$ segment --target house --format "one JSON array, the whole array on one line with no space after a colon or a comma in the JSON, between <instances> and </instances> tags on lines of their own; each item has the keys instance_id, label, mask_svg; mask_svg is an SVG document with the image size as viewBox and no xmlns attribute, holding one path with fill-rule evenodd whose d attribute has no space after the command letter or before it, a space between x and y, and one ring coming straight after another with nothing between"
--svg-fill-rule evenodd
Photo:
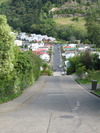
<instances>
[{"instance_id":1,"label":"house","mask_svg":"<svg viewBox=\"0 0 100 133\"><path fill-rule=\"evenodd\" d=\"M50 48L43 46L45 47L40 47L37 49L42 49L48 51L49 49Z\"/></svg>"},{"instance_id":2,"label":"house","mask_svg":"<svg viewBox=\"0 0 100 133\"><path fill-rule=\"evenodd\" d=\"M66 49L71 50L69 49L73 47L69 46L63 46L63 51L66 51Z\"/></svg>"},{"instance_id":3,"label":"house","mask_svg":"<svg viewBox=\"0 0 100 133\"><path fill-rule=\"evenodd\" d=\"M33 34L31 34L29 35L25 33L20 33L17 37L21 39L22 40L28 40L26 41L33 42L31 41L35 42L48 41L48 40L51 41L55 41L56 39L52 37L48 37L47 35L43 35L37 34L39 35Z\"/></svg>"},{"instance_id":4,"label":"house","mask_svg":"<svg viewBox=\"0 0 100 133\"><path fill-rule=\"evenodd\" d=\"M38 43L33 43L30 45L30 49L32 49L32 51L36 51L38 48Z\"/></svg>"},{"instance_id":5,"label":"house","mask_svg":"<svg viewBox=\"0 0 100 133\"><path fill-rule=\"evenodd\" d=\"M77 51L78 51L78 49L73 47L69 48L65 48L64 51L74 51L72 52Z\"/></svg>"},{"instance_id":6,"label":"house","mask_svg":"<svg viewBox=\"0 0 100 133\"><path fill-rule=\"evenodd\" d=\"M77 44L69 44L70 47L75 48L76 48Z\"/></svg>"},{"instance_id":7,"label":"house","mask_svg":"<svg viewBox=\"0 0 100 133\"><path fill-rule=\"evenodd\" d=\"M37 51L40 52L48 53L48 50L41 48L42 49L38 48Z\"/></svg>"},{"instance_id":8,"label":"house","mask_svg":"<svg viewBox=\"0 0 100 133\"><path fill-rule=\"evenodd\" d=\"M16 40L15 39L14 44L18 46L22 46L22 40Z\"/></svg>"},{"instance_id":9,"label":"house","mask_svg":"<svg viewBox=\"0 0 100 133\"><path fill-rule=\"evenodd\" d=\"M66 60L67 59L75 56L75 53L69 53L65 55Z\"/></svg>"},{"instance_id":10,"label":"house","mask_svg":"<svg viewBox=\"0 0 100 133\"><path fill-rule=\"evenodd\" d=\"M50 56L49 55L45 53L46 54L41 54L40 57L41 59L47 62L51 61L50 60Z\"/></svg>"},{"instance_id":11,"label":"house","mask_svg":"<svg viewBox=\"0 0 100 133\"><path fill-rule=\"evenodd\" d=\"M48 54L48 53L41 51L32 51L33 54L34 52L34 54L39 56L44 54Z\"/></svg>"},{"instance_id":12,"label":"house","mask_svg":"<svg viewBox=\"0 0 100 133\"><path fill-rule=\"evenodd\" d=\"M67 48L71 48L71 46L64 46L63 49Z\"/></svg>"},{"instance_id":13,"label":"house","mask_svg":"<svg viewBox=\"0 0 100 133\"><path fill-rule=\"evenodd\" d=\"M51 45L49 44L45 44L45 47L48 47L50 50Z\"/></svg>"}]
</instances>

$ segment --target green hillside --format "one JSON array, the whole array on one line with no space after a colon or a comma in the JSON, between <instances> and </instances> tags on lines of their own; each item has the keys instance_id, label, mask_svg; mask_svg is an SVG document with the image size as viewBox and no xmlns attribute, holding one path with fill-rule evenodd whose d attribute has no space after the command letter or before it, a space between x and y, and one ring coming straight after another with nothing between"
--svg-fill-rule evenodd
<instances>
[{"instance_id":1,"label":"green hillside","mask_svg":"<svg viewBox=\"0 0 100 133\"><path fill-rule=\"evenodd\" d=\"M47 0L1 0L0 3L5 3L0 5L0 14L3 15L5 14L6 15L8 24L15 30L16 30L19 32L33 33L40 34L46 34L49 36L53 36L59 39L68 40L73 40L73 39L85 41L85 38L87 41L87 37L93 44L96 37L97 38L96 40L98 41L99 40L99 36L98 39L97 37L99 34L99 29L98 31L99 26L99 22L100 21L96 22L97 26L96 28L94 24L95 19L95 15L98 21L99 11L99 6L98 9L95 7L99 4L95 4L98 2L94 0ZM94 8L93 13L93 18L92 15L92 11L89 15L88 13L89 9L92 9L92 7ZM85 25L88 27L89 35L87 36ZM92 16L87 18L85 23L84 16L86 19L86 16ZM5 4L8 3L11 2L11 4ZM87 23L88 21L89 23L89 24ZM94 36L95 34L95 38Z\"/></svg>"},{"instance_id":2,"label":"green hillside","mask_svg":"<svg viewBox=\"0 0 100 133\"><path fill-rule=\"evenodd\" d=\"M0 4L5 3L3 4L8 3L9 3L13 0L0 0Z\"/></svg>"},{"instance_id":3,"label":"green hillside","mask_svg":"<svg viewBox=\"0 0 100 133\"><path fill-rule=\"evenodd\" d=\"M64 17L60 18L56 18L52 19L60 26L61 25L71 25L76 26L81 28L85 28L85 23L86 23L84 19L84 17L70 17L62 18Z\"/></svg>"}]
</instances>

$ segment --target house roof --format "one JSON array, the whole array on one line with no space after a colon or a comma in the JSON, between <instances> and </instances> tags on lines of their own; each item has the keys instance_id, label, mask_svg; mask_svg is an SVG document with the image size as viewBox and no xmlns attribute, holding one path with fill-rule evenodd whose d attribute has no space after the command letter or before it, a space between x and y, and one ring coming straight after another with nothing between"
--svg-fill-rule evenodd
<instances>
[{"instance_id":1,"label":"house roof","mask_svg":"<svg viewBox=\"0 0 100 133\"><path fill-rule=\"evenodd\" d=\"M39 49L41 48L37 49L37 51L49 51L46 49Z\"/></svg>"},{"instance_id":2,"label":"house roof","mask_svg":"<svg viewBox=\"0 0 100 133\"><path fill-rule=\"evenodd\" d=\"M46 54L47 56L48 53L42 51L38 52L43 55L44 54Z\"/></svg>"},{"instance_id":3,"label":"house roof","mask_svg":"<svg viewBox=\"0 0 100 133\"><path fill-rule=\"evenodd\" d=\"M71 46L64 46L66 47L62 47L65 48L71 48Z\"/></svg>"},{"instance_id":4,"label":"house roof","mask_svg":"<svg viewBox=\"0 0 100 133\"><path fill-rule=\"evenodd\" d=\"M63 50L70 51L79 50L76 48L66 48Z\"/></svg>"},{"instance_id":5,"label":"house roof","mask_svg":"<svg viewBox=\"0 0 100 133\"><path fill-rule=\"evenodd\" d=\"M47 56L48 53L41 51L33 51L31 52L37 55L41 55L46 54Z\"/></svg>"},{"instance_id":6,"label":"house roof","mask_svg":"<svg viewBox=\"0 0 100 133\"><path fill-rule=\"evenodd\" d=\"M46 48L48 45L50 48L50 44L45 44Z\"/></svg>"}]
</instances>

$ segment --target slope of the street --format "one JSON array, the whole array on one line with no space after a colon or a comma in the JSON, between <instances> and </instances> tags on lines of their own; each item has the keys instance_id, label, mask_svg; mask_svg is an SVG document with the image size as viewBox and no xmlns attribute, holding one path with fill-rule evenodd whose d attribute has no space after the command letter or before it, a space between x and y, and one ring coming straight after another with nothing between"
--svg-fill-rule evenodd
<instances>
[{"instance_id":1,"label":"slope of the street","mask_svg":"<svg viewBox=\"0 0 100 133\"><path fill-rule=\"evenodd\" d=\"M12 110L11 110L0 113L0 133L52 133L85 133L90 133L88 132L95 133L99 133L100 127L100 99L93 95L88 92L78 84L77 84L71 76L51 76L49 77L45 77L45 83L42 77L39 80L35 85L38 90L38 84L44 82L44 84L41 89L41 90L37 91L36 95L35 97L34 90L34 85L29 89L31 90L26 92L21 96L20 97L20 102L18 99L19 105L20 105L22 101L21 97L25 98L25 94L28 96L31 92L31 95L34 95L34 97L28 98L28 100L22 104L23 106L18 107ZM13 104L8 103L4 104L5 106L9 104L9 108L14 106L14 101L16 102L16 98L13 102ZM3 107L2 104L1 106L0 104L0 111Z\"/></svg>"}]
</instances>

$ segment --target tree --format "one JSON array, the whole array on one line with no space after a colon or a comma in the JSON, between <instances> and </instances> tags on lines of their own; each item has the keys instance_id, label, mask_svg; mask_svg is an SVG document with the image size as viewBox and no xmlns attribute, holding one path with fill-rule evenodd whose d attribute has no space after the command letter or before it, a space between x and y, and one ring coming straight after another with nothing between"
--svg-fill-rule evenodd
<instances>
[{"instance_id":1,"label":"tree","mask_svg":"<svg viewBox=\"0 0 100 133\"><path fill-rule=\"evenodd\" d=\"M86 68L87 69L92 69L93 65L92 67L92 59L91 54L89 50L84 50L86 51L82 53L80 57L81 62Z\"/></svg>"},{"instance_id":2,"label":"tree","mask_svg":"<svg viewBox=\"0 0 100 133\"><path fill-rule=\"evenodd\" d=\"M11 33L11 28L8 26L6 17L5 16L1 16L0 14L0 75L4 75L9 74L13 71L14 67L14 62L15 58L14 51L14 38Z\"/></svg>"},{"instance_id":3,"label":"tree","mask_svg":"<svg viewBox=\"0 0 100 133\"><path fill-rule=\"evenodd\" d=\"M14 83L15 74L14 67L16 56L18 54L14 54L18 51L15 50L14 41L14 36L10 33L12 33L11 30L11 29L7 23L7 20L5 16L0 15L0 98L5 97L3 96L7 97L6 96L13 93Z\"/></svg>"},{"instance_id":4,"label":"tree","mask_svg":"<svg viewBox=\"0 0 100 133\"><path fill-rule=\"evenodd\" d=\"M96 6L91 8L88 12L86 19L86 25L88 33L88 35L91 42L92 40L92 43L94 43L98 46L96 47L100 47L100 2L98 2Z\"/></svg>"},{"instance_id":5,"label":"tree","mask_svg":"<svg viewBox=\"0 0 100 133\"><path fill-rule=\"evenodd\" d=\"M85 76L84 75L86 70L85 66L80 66L82 67L78 67L78 69L76 70L76 74L80 80L81 79Z\"/></svg>"}]
</instances>

